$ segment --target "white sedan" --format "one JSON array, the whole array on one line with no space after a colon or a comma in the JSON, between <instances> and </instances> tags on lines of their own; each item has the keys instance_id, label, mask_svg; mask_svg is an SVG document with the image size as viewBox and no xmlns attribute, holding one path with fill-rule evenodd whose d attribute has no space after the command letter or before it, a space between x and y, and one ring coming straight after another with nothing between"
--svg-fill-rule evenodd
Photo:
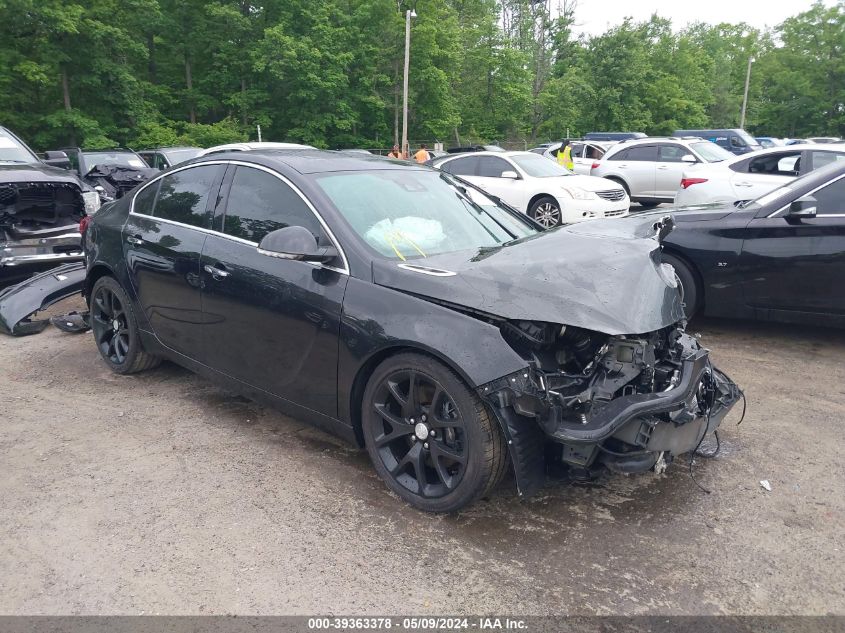
<instances>
[{"instance_id":1,"label":"white sedan","mask_svg":"<svg viewBox=\"0 0 845 633\"><path fill-rule=\"evenodd\" d=\"M543 226L550 227L595 218L627 216L631 202L624 190L618 183L602 178L574 174L539 154L528 152L478 152L437 158L432 161L432 166L465 179L533 218Z\"/></svg>"},{"instance_id":2,"label":"white sedan","mask_svg":"<svg viewBox=\"0 0 845 633\"><path fill-rule=\"evenodd\" d=\"M733 203L737 201L755 199L802 175L836 160L845 160L845 144L803 144L780 147L773 147L738 156L734 159L716 163L705 163L690 167L683 172L679 190L676 194L674 202L677 207L710 203Z\"/></svg>"}]
</instances>

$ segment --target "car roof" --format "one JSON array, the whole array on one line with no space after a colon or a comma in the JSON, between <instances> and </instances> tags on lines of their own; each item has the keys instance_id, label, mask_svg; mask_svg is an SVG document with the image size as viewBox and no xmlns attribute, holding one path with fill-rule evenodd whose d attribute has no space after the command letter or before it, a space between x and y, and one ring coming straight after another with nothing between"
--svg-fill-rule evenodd
<instances>
[{"instance_id":1,"label":"car roof","mask_svg":"<svg viewBox=\"0 0 845 633\"><path fill-rule=\"evenodd\" d=\"M190 150L194 149L199 150L203 149L196 146L163 146L165 147L147 148L140 150L136 151L140 152L173 151L182 150Z\"/></svg>"},{"instance_id":2,"label":"car roof","mask_svg":"<svg viewBox=\"0 0 845 633\"><path fill-rule=\"evenodd\" d=\"M213 146L202 150L202 155L213 153L223 152L228 150L239 151L245 151L269 149L316 149L312 146L294 143L268 142L240 142Z\"/></svg>"},{"instance_id":3,"label":"car roof","mask_svg":"<svg viewBox=\"0 0 845 633\"><path fill-rule=\"evenodd\" d=\"M393 159L372 154L352 153L311 148L309 149L268 149L225 152L202 156L190 162L196 164L213 160L233 160L253 162L267 166L284 166L294 170L301 174L310 174L347 171L359 171L397 169L406 169L429 170L428 167L415 163Z\"/></svg>"}]
</instances>

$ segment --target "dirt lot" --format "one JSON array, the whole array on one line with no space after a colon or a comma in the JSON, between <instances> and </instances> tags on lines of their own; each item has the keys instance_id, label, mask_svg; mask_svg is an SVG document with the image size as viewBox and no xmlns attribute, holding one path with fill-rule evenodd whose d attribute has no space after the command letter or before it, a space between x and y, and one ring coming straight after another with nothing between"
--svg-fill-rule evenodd
<instances>
[{"instance_id":1,"label":"dirt lot","mask_svg":"<svg viewBox=\"0 0 845 633\"><path fill-rule=\"evenodd\" d=\"M457 516L430 516L416 512L389 494L370 468L366 455L287 417L234 396L171 364L133 378L112 375L100 360L89 335L66 335L52 328L32 338L0 338L0 614L394 613L633 614L845 614L845 469L843 465L843 418L845 414L845 332L709 321L694 324L719 365L745 387L749 403L747 419L737 428L735 413L724 424L721 456L695 463L696 478L713 493L704 494L689 477L685 464L674 464L666 474L608 479L591 486L557 484L529 502L517 501L512 478L492 498ZM771 481L771 493L760 487L763 479Z\"/></svg>"}]
</instances>

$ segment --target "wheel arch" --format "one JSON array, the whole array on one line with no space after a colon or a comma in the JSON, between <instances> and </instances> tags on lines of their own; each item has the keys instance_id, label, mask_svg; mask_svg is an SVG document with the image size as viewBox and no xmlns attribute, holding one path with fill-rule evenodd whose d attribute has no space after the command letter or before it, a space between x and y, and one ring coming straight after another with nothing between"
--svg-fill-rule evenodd
<instances>
[{"instance_id":1,"label":"wheel arch","mask_svg":"<svg viewBox=\"0 0 845 633\"><path fill-rule=\"evenodd\" d=\"M622 186L629 198L631 198L631 192L630 187L626 180L622 176L615 174L611 174L613 175L601 176L601 177L615 182Z\"/></svg>"},{"instance_id":2,"label":"wheel arch","mask_svg":"<svg viewBox=\"0 0 845 633\"><path fill-rule=\"evenodd\" d=\"M703 277L698 267L693 261L679 249L674 248L671 244L664 244L662 249L665 254L672 256L684 263L689 269L695 280L699 304L697 308L700 312L704 312L706 305L706 287L704 283Z\"/></svg>"},{"instance_id":3,"label":"wheel arch","mask_svg":"<svg viewBox=\"0 0 845 633\"><path fill-rule=\"evenodd\" d=\"M101 278L105 276L117 277L111 267L101 262L98 262L88 271L83 288L83 296L90 301L90 293L97 281Z\"/></svg>"}]
</instances>

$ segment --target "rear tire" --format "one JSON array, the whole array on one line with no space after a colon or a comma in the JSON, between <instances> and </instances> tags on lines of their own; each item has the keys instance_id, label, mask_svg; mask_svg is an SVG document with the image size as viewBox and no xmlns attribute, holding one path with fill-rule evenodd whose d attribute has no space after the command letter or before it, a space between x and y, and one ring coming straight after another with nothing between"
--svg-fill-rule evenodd
<instances>
[{"instance_id":1,"label":"rear tire","mask_svg":"<svg viewBox=\"0 0 845 633\"><path fill-rule=\"evenodd\" d=\"M683 298L684 309L687 319L691 319L699 309L700 292L695 274L693 272L687 264L675 256L663 253L662 261L673 266L681 286L681 290Z\"/></svg>"},{"instance_id":2,"label":"rear tire","mask_svg":"<svg viewBox=\"0 0 845 633\"><path fill-rule=\"evenodd\" d=\"M403 353L389 358L376 368L367 385L362 401L362 429L366 447L376 472L390 489L415 508L430 512L455 512L488 494L504 476L507 463L507 447L500 428L482 401L453 371L430 357L414 353Z\"/></svg>"},{"instance_id":3,"label":"rear tire","mask_svg":"<svg viewBox=\"0 0 845 633\"><path fill-rule=\"evenodd\" d=\"M161 359L144 351L140 339L139 331L130 300L121 286L113 277L105 276L97 280L91 292L90 311L90 321L96 344L102 357L113 372L120 374L131 374L153 368L161 363Z\"/></svg>"}]
</instances>

